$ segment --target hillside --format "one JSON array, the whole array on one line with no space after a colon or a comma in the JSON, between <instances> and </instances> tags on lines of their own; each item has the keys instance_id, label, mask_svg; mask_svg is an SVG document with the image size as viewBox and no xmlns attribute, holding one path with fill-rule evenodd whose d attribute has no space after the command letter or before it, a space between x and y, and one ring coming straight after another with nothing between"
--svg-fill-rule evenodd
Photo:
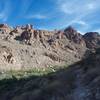
<instances>
[{"instance_id":1,"label":"hillside","mask_svg":"<svg viewBox=\"0 0 100 100\"><path fill-rule=\"evenodd\" d=\"M67 68L61 69L55 72L43 75L37 76L38 75L33 75L29 77L19 79L15 77L17 76L12 76L12 78L10 79L4 79L0 81L0 100L100 100L100 62L100 49L96 49L98 50L96 52L89 55L90 56L86 58L81 61L76 63L72 65Z\"/></svg>"},{"instance_id":2,"label":"hillside","mask_svg":"<svg viewBox=\"0 0 100 100\"><path fill-rule=\"evenodd\" d=\"M57 30L51 31L35 29L32 28L32 25L28 24L24 26L16 26L15 28L11 27L6 24L0 24L0 66L0 71L4 71L19 70L29 70L35 68L40 68L38 69L44 68L48 68L56 66L61 66L70 65L76 62L82 60L80 59L84 58L84 55L87 51L87 56L90 51L93 51L100 46L100 34L96 32L90 32L83 35L76 30L72 27L70 26L66 28L63 30Z\"/></svg>"}]
</instances>

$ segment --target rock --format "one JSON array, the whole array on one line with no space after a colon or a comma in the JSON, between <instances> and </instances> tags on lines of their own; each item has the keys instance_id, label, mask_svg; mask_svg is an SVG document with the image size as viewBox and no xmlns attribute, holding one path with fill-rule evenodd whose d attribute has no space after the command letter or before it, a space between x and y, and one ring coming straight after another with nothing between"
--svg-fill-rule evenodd
<instances>
[{"instance_id":1,"label":"rock","mask_svg":"<svg viewBox=\"0 0 100 100\"><path fill-rule=\"evenodd\" d=\"M26 44L29 44L30 42L31 36L32 38L32 34L31 30L26 31L22 32L21 37L20 37L23 42L24 40Z\"/></svg>"},{"instance_id":2,"label":"rock","mask_svg":"<svg viewBox=\"0 0 100 100\"><path fill-rule=\"evenodd\" d=\"M12 63L13 65L13 60L14 62L12 53L8 53L10 54L4 55L5 60L7 61L5 62Z\"/></svg>"},{"instance_id":3,"label":"rock","mask_svg":"<svg viewBox=\"0 0 100 100\"><path fill-rule=\"evenodd\" d=\"M4 29L8 28L8 25L6 24L0 24L0 28L4 28Z\"/></svg>"},{"instance_id":4,"label":"rock","mask_svg":"<svg viewBox=\"0 0 100 100\"><path fill-rule=\"evenodd\" d=\"M34 30L33 34L33 38L39 40L39 31L38 30Z\"/></svg>"},{"instance_id":5,"label":"rock","mask_svg":"<svg viewBox=\"0 0 100 100\"><path fill-rule=\"evenodd\" d=\"M76 50L74 46L70 44L66 45L65 47L73 51L75 51Z\"/></svg>"},{"instance_id":6,"label":"rock","mask_svg":"<svg viewBox=\"0 0 100 100\"><path fill-rule=\"evenodd\" d=\"M5 59L8 59L7 62L11 62L10 59L14 58L15 64L12 64L12 66L19 66L18 68L28 68L26 67L30 66L30 68L38 67L43 66L41 67L50 66L61 65L66 63L66 61L68 65L77 61L81 60L88 48L86 46L87 41L85 41L89 39L84 39L89 36L87 36L85 37L72 27L71 26L67 28L64 30L57 30L51 31L45 30L33 29L33 25L29 24L22 26L18 26L14 28L9 27L8 25L2 24L1 24L0 28L3 29L10 29L9 33L4 31L4 33L5 34L0 34L0 45L9 46L9 48L13 50L14 51L13 53L11 52L8 54L5 57ZM9 63L7 63L3 65L8 67ZM41 63L36 63L35 57L39 61L36 61ZM47 55L43 55L46 51L47 53ZM11 53L13 54L12 58L10 53ZM2 55L1 57L1 63L2 61ZM95 36L95 38L97 37L99 36ZM98 44L99 46L99 42L98 40ZM94 40L94 38L91 39ZM2 33L2 31L0 32ZM0 48L2 48L1 46ZM34 50L34 54L33 52ZM50 51L50 55L49 53ZM17 69L17 67L15 68ZM29 45L26 45L27 44ZM90 49L89 50L90 52Z\"/></svg>"},{"instance_id":7,"label":"rock","mask_svg":"<svg viewBox=\"0 0 100 100\"><path fill-rule=\"evenodd\" d=\"M55 61L60 61L60 59L57 54L48 53L44 53L44 55Z\"/></svg>"},{"instance_id":8,"label":"rock","mask_svg":"<svg viewBox=\"0 0 100 100\"><path fill-rule=\"evenodd\" d=\"M58 39L62 39L64 34L64 32L60 31L57 32L57 37Z\"/></svg>"},{"instance_id":9,"label":"rock","mask_svg":"<svg viewBox=\"0 0 100 100\"><path fill-rule=\"evenodd\" d=\"M1 33L8 33L12 30L11 29L7 24L0 24L0 30L4 31Z\"/></svg>"},{"instance_id":10,"label":"rock","mask_svg":"<svg viewBox=\"0 0 100 100\"><path fill-rule=\"evenodd\" d=\"M67 68L59 69L57 72L55 67L50 66L50 72L52 69L52 73L42 75L38 76L34 75L29 77L30 78L26 77L19 79L15 78L17 77L12 76L12 79L9 79L1 80L0 89L0 100L6 100L9 98L12 100L100 100L100 66L99 68L100 62L100 55L98 56L99 55L95 53L84 59L70 66L67 66ZM41 70L37 69L38 72L41 72ZM43 71L46 71L44 68ZM27 72L26 74L28 74Z\"/></svg>"},{"instance_id":11,"label":"rock","mask_svg":"<svg viewBox=\"0 0 100 100\"><path fill-rule=\"evenodd\" d=\"M64 35L70 40L78 44L81 44L83 41L82 35L76 31L73 27L70 26L64 30Z\"/></svg>"},{"instance_id":12,"label":"rock","mask_svg":"<svg viewBox=\"0 0 100 100\"><path fill-rule=\"evenodd\" d=\"M83 36L84 39L86 43L87 48L92 49L94 49L100 46L100 34L97 32L89 32L84 35Z\"/></svg>"},{"instance_id":13,"label":"rock","mask_svg":"<svg viewBox=\"0 0 100 100\"><path fill-rule=\"evenodd\" d=\"M33 25L29 24L27 24L26 27L26 29L30 30L31 28L32 30Z\"/></svg>"}]
</instances>

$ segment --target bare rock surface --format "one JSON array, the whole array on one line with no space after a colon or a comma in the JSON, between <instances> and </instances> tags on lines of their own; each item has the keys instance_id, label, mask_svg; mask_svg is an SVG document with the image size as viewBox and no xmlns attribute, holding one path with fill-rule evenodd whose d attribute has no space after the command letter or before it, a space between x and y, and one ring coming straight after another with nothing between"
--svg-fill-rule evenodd
<instances>
[{"instance_id":1,"label":"bare rock surface","mask_svg":"<svg viewBox=\"0 0 100 100\"><path fill-rule=\"evenodd\" d=\"M100 47L100 34L97 32L90 32L86 33L83 37L85 39L87 47L91 49L97 48Z\"/></svg>"},{"instance_id":2,"label":"bare rock surface","mask_svg":"<svg viewBox=\"0 0 100 100\"><path fill-rule=\"evenodd\" d=\"M28 24L25 26L18 26L14 28L9 27L9 26L4 24L0 24L0 55L1 53L0 60L0 70L20 70L29 69L37 67L37 68L53 66L60 65L69 65L82 59L86 51L90 49L89 46L90 43L94 44L90 41L95 41L95 45L98 44L99 46L99 42L98 38L97 40L95 39L99 36L94 36L93 34L94 39L89 36L91 38L90 40L86 39L88 38L88 34L83 36L79 33L72 27L71 26L67 28L63 31L53 31L41 30L37 30L32 28L32 25Z\"/></svg>"}]
</instances>

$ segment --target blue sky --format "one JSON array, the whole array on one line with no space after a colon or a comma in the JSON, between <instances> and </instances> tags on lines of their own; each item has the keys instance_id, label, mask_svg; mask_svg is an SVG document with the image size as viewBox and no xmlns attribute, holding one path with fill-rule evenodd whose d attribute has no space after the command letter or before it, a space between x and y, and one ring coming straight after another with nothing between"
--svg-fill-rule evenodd
<instances>
[{"instance_id":1,"label":"blue sky","mask_svg":"<svg viewBox=\"0 0 100 100\"><path fill-rule=\"evenodd\" d=\"M97 31L100 32L100 27L99 29L100 23L100 0L0 0L0 23L7 23L7 24L15 26L16 25L20 25L24 24L29 23L33 24L35 28L46 29L52 30L53 29L62 29L70 25L71 25L77 29L81 32L93 31Z\"/></svg>"}]
</instances>

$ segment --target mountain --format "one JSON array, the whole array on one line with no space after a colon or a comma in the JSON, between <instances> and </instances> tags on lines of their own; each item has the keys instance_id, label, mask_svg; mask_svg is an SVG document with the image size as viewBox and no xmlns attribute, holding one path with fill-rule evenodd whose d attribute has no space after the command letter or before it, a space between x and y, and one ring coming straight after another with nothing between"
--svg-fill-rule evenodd
<instances>
[{"instance_id":1,"label":"mountain","mask_svg":"<svg viewBox=\"0 0 100 100\"><path fill-rule=\"evenodd\" d=\"M100 47L100 34L97 32L90 32L86 33L83 37L85 40L86 44L88 48L93 49Z\"/></svg>"},{"instance_id":2,"label":"mountain","mask_svg":"<svg viewBox=\"0 0 100 100\"><path fill-rule=\"evenodd\" d=\"M39 76L34 75L27 78L17 79L14 75L12 79L5 79L0 81L0 100L100 100L100 48L98 48L95 53L91 53L88 57L72 65L67 68L61 69L56 72L45 75Z\"/></svg>"},{"instance_id":3,"label":"mountain","mask_svg":"<svg viewBox=\"0 0 100 100\"><path fill-rule=\"evenodd\" d=\"M100 45L100 36L98 33L94 32L87 33L84 35L83 35L76 30L71 26L70 26L66 28L62 32L62 30L51 31L34 29L33 30L32 25L28 24L24 26L17 26L14 28L9 26L5 24L0 24L0 66L0 71L19 70L29 70L35 68L47 68L51 67L58 66L70 65L76 62L81 60L87 52L87 56L88 54L88 52L95 51L95 49L99 47Z\"/></svg>"},{"instance_id":4,"label":"mountain","mask_svg":"<svg viewBox=\"0 0 100 100\"><path fill-rule=\"evenodd\" d=\"M100 62L100 34L96 32L89 32L83 35L71 26L68 27L63 30L50 31L44 30L32 29L32 25L28 24L24 26L18 26L14 28L9 26L5 24L1 24L0 27L0 82L0 100L100 100L100 66L99 68Z\"/></svg>"}]
</instances>

